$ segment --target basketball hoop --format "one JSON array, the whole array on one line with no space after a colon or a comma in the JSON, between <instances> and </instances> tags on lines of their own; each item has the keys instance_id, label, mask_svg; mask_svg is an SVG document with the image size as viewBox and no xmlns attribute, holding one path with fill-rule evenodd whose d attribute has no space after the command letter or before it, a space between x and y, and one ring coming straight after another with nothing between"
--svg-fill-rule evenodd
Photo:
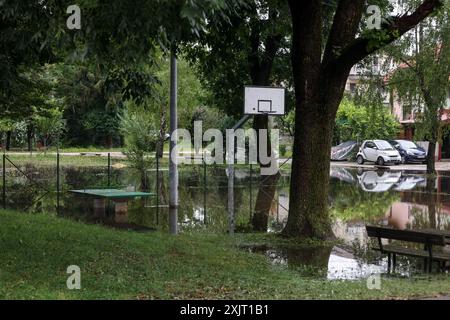
<instances>
[{"instance_id":1,"label":"basketball hoop","mask_svg":"<svg viewBox=\"0 0 450 320\"><path fill-rule=\"evenodd\" d=\"M267 114L268 115L281 116L285 114L284 108L285 106L285 89L280 87L272 87L250 86L245 86L245 97L244 114L249 115Z\"/></svg>"}]
</instances>

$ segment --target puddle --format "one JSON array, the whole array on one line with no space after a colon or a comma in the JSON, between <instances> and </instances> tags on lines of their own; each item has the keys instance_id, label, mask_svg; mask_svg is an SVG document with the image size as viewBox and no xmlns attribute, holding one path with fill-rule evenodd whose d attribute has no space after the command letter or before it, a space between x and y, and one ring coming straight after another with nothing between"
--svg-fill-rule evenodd
<instances>
[{"instance_id":1,"label":"puddle","mask_svg":"<svg viewBox=\"0 0 450 320\"><path fill-rule=\"evenodd\" d=\"M375 256L368 258L356 256L351 248L344 248L340 246L313 248L268 248L264 246L244 247L243 249L253 253L265 255L269 262L274 265L293 269L303 276L309 276L326 278L328 280L354 280L365 279L374 274L382 274L387 273L387 257ZM398 276L408 277L417 272L419 264L412 263L407 259L399 258L395 273ZM373 254L373 252L367 251L363 254Z\"/></svg>"}]
</instances>

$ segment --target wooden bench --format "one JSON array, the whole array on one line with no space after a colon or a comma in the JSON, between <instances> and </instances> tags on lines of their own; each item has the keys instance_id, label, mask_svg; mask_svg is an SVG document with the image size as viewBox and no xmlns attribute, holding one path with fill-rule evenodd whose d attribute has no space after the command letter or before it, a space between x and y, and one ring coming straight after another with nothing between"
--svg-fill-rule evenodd
<instances>
[{"instance_id":1,"label":"wooden bench","mask_svg":"<svg viewBox=\"0 0 450 320\"><path fill-rule=\"evenodd\" d=\"M415 257L424 259L424 270L426 271L428 266L428 272L432 272L432 263L436 262L441 270L445 270L447 261L450 261L450 253L440 252L435 252L432 246L445 247L446 243L446 240L444 235L432 232L409 230L399 230L386 227L372 226L366 226L367 233L369 237L378 239L378 247L373 249L388 255L388 272L390 272L392 260L392 264L393 270L395 270L396 260L396 256L399 255ZM405 245L397 244L389 244L385 245L382 243L382 239L396 240L411 243L422 244L424 245L423 249L417 248L410 248Z\"/></svg>"}]
</instances>

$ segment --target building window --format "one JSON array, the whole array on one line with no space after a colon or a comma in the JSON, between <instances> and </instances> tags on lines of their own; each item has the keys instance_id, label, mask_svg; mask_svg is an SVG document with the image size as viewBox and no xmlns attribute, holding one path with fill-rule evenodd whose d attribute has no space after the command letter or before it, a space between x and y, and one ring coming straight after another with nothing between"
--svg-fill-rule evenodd
<instances>
[{"instance_id":1,"label":"building window","mask_svg":"<svg viewBox=\"0 0 450 320\"><path fill-rule=\"evenodd\" d=\"M413 120L413 109L411 105L403 105L402 108L402 120L404 121L409 120Z\"/></svg>"}]
</instances>

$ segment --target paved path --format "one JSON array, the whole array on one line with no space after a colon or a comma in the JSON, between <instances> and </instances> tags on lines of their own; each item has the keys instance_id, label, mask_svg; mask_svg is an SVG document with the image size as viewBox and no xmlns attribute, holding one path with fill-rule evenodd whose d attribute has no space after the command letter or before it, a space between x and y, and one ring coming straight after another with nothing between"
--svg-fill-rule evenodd
<instances>
[{"instance_id":1,"label":"paved path","mask_svg":"<svg viewBox=\"0 0 450 320\"><path fill-rule=\"evenodd\" d=\"M354 162L345 162L347 161L339 162L333 161L330 165L334 167L355 168L364 168L368 169L387 168L394 171L426 171L426 165L413 164L395 165L381 167L373 164L369 164L359 165ZM436 171L450 171L450 162L436 162Z\"/></svg>"},{"instance_id":2,"label":"paved path","mask_svg":"<svg viewBox=\"0 0 450 320\"><path fill-rule=\"evenodd\" d=\"M426 165L412 164L398 165L394 165L381 167L374 164L369 164L359 165L355 162L339 161L331 161L331 167L356 168L370 169L387 168L390 170L397 171L426 171ZM97 152L61 152L60 155L65 156L87 156L85 157L94 156L107 157L109 152L112 158L123 159L127 157L121 152L113 151L115 152L102 151ZM436 162L436 171L450 171L450 162ZM29 152L9 152L6 154L13 155L29 155ZM285 163L289 164L293 163L291 159L280 159L277 161L281 164ZM56 152L47 152L47 155L56 155ZM165 151L164 154L165 158L169 156L169 152ZM42 154L41 152L34 152L33 155Z\"/></svg>"}]
</instances>

